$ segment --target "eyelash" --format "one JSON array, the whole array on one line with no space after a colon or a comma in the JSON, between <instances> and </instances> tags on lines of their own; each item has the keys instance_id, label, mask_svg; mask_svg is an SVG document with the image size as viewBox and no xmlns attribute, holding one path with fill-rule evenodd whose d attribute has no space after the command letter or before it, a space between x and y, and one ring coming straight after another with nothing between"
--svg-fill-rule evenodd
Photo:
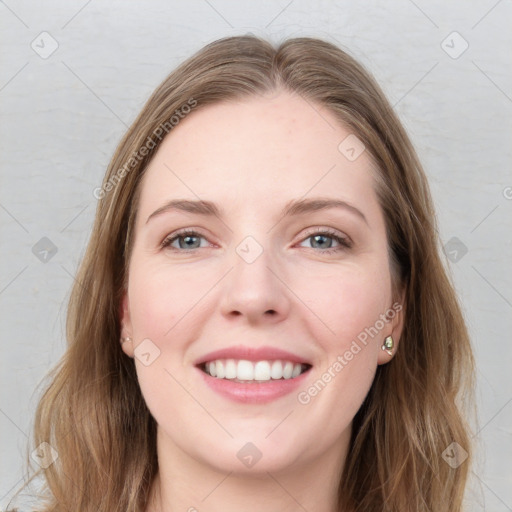
<instances>
[{"instance_id":1,"label":"eyelash","mask_svg":"<svg viewBox=\"0 0 512 512\"><path fill-rule=\"evenodd\" d=\"M313 230L307 231L306 236L301 240L304 241L314 236L320 235L335 239L334 240L340 245L337 247L318 251L325 254L335 253L352 248L352 242L346 237L339 235L338 233L327 228L314 228ZM310 248L313 250L315 248Z\"/></svg>"},{"instance_id":2,"label":"eyelash","mask_svg":"<svg viewBox=\"0 0 512 512\"><path fill-rule=\"evenodd\" d=\"M341 236L335 232L326 228L316 228L312 231L307 232L307 235L300 241L304 241L314 236L321 235L333 238L340 246L333 248L317 251L323 254L329 254L338 252L352 248L352 243L348 238ZM169 247L174 241L180 238L188 236L198 237L206 239L205 237L196 231L189 229L184 229L173 234L165 238L160 245L162 249L169 248L176 252L184 252L191 253L201 248L189 249L178 249ZM310 249L315 250L315 248L311 248Z\"/></svg>"}]
</instances>

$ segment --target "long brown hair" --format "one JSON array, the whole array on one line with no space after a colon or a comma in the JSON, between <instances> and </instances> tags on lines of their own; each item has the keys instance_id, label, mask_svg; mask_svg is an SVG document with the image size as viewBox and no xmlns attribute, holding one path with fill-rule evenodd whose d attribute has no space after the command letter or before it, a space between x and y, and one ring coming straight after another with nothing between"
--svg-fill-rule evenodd
<instances>
[{"instance_id":1,"label":"long brown hair","mask_svg":"<svg viewBox=\"0 0 512 512\"><path fill-rule=\"evenodd\" d=\"M469 429L464 418L466 400L472 398L474 363L468 334L453 287L441 258L434 211L427 181L413 147L392 108L371 76L347 53L327 42L310 37L286 40L276 48L261 38L242 36L213 41L181 65L157 88L118 146L107 171L102 187L95 192L99 200L92 234L70 297L67 321L68 349L53 374L38 407L35 422L35 446L47 441L58 453L58 459L43 471L47 500L42 510L69 512L105 511L144 512L151 486L158 469L156 453L156 425L141 395L133 362L120 348L120 301L126 281L141 178L164 135L171 132L180 114L212 103L266 93L281 88L298 94L313 105L324 106L357 135L371 155L377 172L377 192L385 216L395 295L404 291L405 323L398 352L388 364L379 366L369 393L354 419L352 437L339 486L339 511L352 512L414 511L460 512L471 459ZM470 457L455 468L444 460L443 453L455 441Z\"/></svg>"}]
</instances>

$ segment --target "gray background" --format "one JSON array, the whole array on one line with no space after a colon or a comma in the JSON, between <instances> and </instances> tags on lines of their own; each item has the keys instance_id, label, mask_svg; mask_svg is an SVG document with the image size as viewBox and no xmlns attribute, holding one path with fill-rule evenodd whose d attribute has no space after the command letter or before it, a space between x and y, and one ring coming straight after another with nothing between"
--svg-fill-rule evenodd
<instances>
[{"instance_id":1,"label":"gray background","mask_svg":"<svg viewBox=\"0 0 512 512\"><path fill-rule=\"evenodd\" d=\"M129 2L96 0L37 2L8 0L0 3L1 64L0 69L1 149L0 232L0 332L2 336L0 424L0 506L4 508L23 478L23 463L40 381L63 353L66 301L91 228L96 202L93 196L116 144L151 92L176 65L205 44L221 37L251 32L278 41L291 36L318 36L348 49L373 72L403 120L428 173L438 213L441 236L472 335L478 367L479 424L474 429L479 452L468 492L469 510L512 511L512 343L511 234L512 214L511 135L512 121L512 2L491 0L469 2L420 0L312 2L283 0L251 3L219 0ZM58 252L44 253L43 236L52 241Z\"/></svg>"}]
</instances>

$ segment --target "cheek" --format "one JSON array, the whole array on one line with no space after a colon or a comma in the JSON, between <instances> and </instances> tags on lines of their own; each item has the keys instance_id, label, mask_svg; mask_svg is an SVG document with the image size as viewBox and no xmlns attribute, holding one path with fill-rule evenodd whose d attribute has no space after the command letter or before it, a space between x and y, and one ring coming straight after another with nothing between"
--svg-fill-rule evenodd
<instances>
[{"instance_id":1,"label":"cheek","mask_svg":"<svg viewBox=\"0 0 512 512\"><path fill-rule=\"evenodd\" d=\"M152 356L158 354L150 364L146 365L136 356L136 369L140 388L150 412L159 424L168 424L173 421L168 403L173 403L173 410L189 407L190 403L176 379L181 380L178 376L183 353L187 345L189 336L194 336L193 327L189 324L187 313L197 313L197 304L205 292L205 278L201 287L201 278L197 274L174 268L165 261L154 263L135 255L131 266L128 292L130 299L130 311L134 340L138 344L148 339L155 345L146 345Z\"/></svg>"},{"instance_id":2,"label":"cheek","mask_svg":"<svg viewBox=\"0 0 512 512\"><path fill-rule=\"evenodd\" d=\"M296 287L302 290L299 295L319 319L319 327L317 331L317 339L324 344L326 349L339 351L343 351L350 345L353 340L364 340L366 334L368 341L372 339L366 332L377 324L378 330L382 330L380 315L384 314L391 304L391 290L389 269L376 261L373 265L366 265L365 267L348 265L311 280L311 274L307 281L297 281ZM373 338L379 338L372 329Z\"/></svg>"},{"instance_id":3,"label":"cheek","mask_svg":"<svg viewBox=\"0 0 512 512\"><path fill-rule=\"evenodd\" d=\"M346 265L327 276L317 276L316 286L302 284L305 297L304 302L320 317L321 322L314 321L313 335L317 343L322 346L324 357L318 364L315 377L299 392L298 401L316 422L316 427L323 428L324 441L334 443L340 432L347 428L363 402L373 382L378 362L378 355L384 334L382 329L385 324L379 318L390 306L391 295L389 270L379 262L361 267ZM328 425L327 429L317 425Z\"/></svg>"},{"instance_id":4,"label":"cheek","mask_svg":"<svg viewBox=\"0 0 512 512\"><path fill-rule=\"evenodd\" d=\"M152 264L145 262L141 264L135 261L130 276L129 288L131 317L135 335L139 337L153 337L158 340L162 340L192 309L196 308L214 281L207 277L207 272L199 272L191 267L190 271L182 267L178 268L164 263Z\"/></svg>"}]
</instances>

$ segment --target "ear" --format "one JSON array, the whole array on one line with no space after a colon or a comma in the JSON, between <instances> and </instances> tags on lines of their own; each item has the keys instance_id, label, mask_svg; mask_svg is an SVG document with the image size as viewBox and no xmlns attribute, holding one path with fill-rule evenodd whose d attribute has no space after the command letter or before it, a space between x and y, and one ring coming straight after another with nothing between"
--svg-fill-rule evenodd
<instances>
[{"instance_id":1,"label":"ear","mask_svg":"<svg viewBox=\"0 0 512 512\"><path fill-rule=\"evenodd\" d=\"M380 334L379 341L378 365L385 364L389 362L394 357L397 352L404 325L405 311L405 289L401 294L399 300L396 300L385 314L389 320L385 327ZM381 349L385 339L387 336L391 336L393 340L393 347L391 355L385 350Z\"/></svg>"},{"instance_id":2,"label":"ear","mask_svg":"<svg viewBox=\"0 0 512 512\"><path fill-rule=\"evenodd\" d=\"M123 352L130 357L134 358L134 350L133 341L123 341L123 339L128 338L132 338L132 326L131 322L129 300L128 295L125 289L121 302L120 311L121 339L120 341Z\"/></svg>"}]
</instances>

